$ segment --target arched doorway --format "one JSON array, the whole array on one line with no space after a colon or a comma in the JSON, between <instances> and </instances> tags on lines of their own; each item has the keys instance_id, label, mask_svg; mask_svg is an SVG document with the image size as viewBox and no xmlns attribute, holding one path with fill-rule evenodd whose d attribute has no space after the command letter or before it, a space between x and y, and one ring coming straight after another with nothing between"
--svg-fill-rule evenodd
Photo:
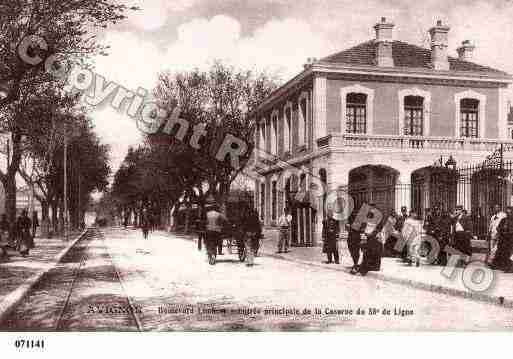
<instances>
[{"instance_id":1,"label":"arched doorway","mask_svg":"<svg viewBox=\"0 0 513 359\"><path fill-rule=\"evenodd\" d=\"M509 170L498 167L484 167L471 175L470 197L470 209L474 226L474 234L483 239L487 233L487 224L489 219L492 215L492 209L494 205L498 205L503 209L510 204L512 189L510 174Z\"/></svg>"},{"instance_id":2,"label":"arched doorway","mask_svg":"<svg viewBox=\"0 0 513 359\"><path fill-rule=\"evenodd\" d=\"M302 174L299 176L293 175L285 181L285 189L286 205L290 212L292 217L291 228L291 246L314 246L314 223L316 215L316 210L312 201L314 200L307 186L307 181L306 174Z\"/></svg>"},{"instance_id":3,"label":"arched doorway","mask_svg":"<svg viewBox=\"0 0 513 359\"><path fill-rule=\"evenodd\" d=\"M457 193L458 175L456 171L450 168L434 166L428 166L414 171L411 176L411 209L416 212L419 216L423 217L427 208L431 208L437 206L444 211L450 211L457 205Z\"/></svg>"},{"instance_id":4,"label":"arched doorway","mask_svg":"<svg viewBox=\"0 0 513 359\"><path fill-rule=\"evenodd\" d=\"M386 213L396 208L396 188L399 175L398 171L390 167L379 165L366 165L354 169L349 172L349 195L353 198L355 211L359 209L363 203L374 203L379 210Z\"/></svg>"}]
</instances>

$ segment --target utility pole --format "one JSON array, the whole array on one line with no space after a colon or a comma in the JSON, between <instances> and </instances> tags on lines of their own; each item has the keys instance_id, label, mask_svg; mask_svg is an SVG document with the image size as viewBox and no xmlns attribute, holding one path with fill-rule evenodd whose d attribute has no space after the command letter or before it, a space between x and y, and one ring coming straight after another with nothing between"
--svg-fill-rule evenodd
<instances>
[{"instance_id":1,"label":"utility pole","mask_svg":"<svg viewBox=\"0 0 513 359\"><path fill-rule=\"evenodd\" d=\"M63 177L64 183L64 219L64 231L65 239L67 242L68 238L68 204L67 181L67 149L68 145L67 130L67 126L65 122L64 127L64 159L63 157L64 169Z\"/></svg>"}]
</instances>

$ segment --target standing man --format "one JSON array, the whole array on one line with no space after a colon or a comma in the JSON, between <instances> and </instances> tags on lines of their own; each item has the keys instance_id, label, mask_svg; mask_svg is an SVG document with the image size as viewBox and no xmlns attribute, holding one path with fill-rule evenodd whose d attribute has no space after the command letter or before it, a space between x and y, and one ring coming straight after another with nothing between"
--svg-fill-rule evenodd
<instances>
[{"instance_id":1,"label":"standing man","mask_svg":"<svg viewBox=\"0 0 513 359\"><path fill-rule=\"evenodd\" d=\"M259 241L262 235L262 231L261 224L259 219L258 212L251 205L247 204L243 210L242 223L241 222L242 228L246 253L246 266L250 267L254 265L254 259L255 253L259 244Z\"/></svg>"},{"instance_id":2,"label":"standing man","mask_svg":"<svg viewBox=\"0 0 513 359\"><path fill-rule=\"evenodd\" d=\"M506 215L500 222L497 228L498 240L496 253L491 265L492 269L502 270L507 273L513 273L513 268L512 264L511 259L513 244L513 207L509 206L506 209Z\"/></svg>"},{"instance_id":3,"label":"standing man","mask_svg":"<svg viewBox=\"0 0 513 359\"><path fill-rule=\"evenodd\" d=\"M32 237L35 238L36 234L37 228L39 225L38 217L38 213L35 209L32 214Z\"/></svg>"},{"instance_id":4,"label":"standing man","mask_svg":"<svg viewBox=\"0 0 513 359\"><path fill-rule=\"evenodd\" d=\"M439 245L439 249L437 257L437 263L442 266L447 266L447 253L444 248L450 243L452 221L447 211L442 211L438 206L434 218L434 228L433 237L437 240Z\"/></svg>"},{"instance_id":5,"label":"standing man","mask_svg":"<svg viewBox=\"0 0 513 359\"><path fill-rule=\"evenodd\" d=\"M498 238L498 234L497 230L500 223L502 219L506 217L506 213L501 210L500 206L496 204L493 208L491 218L489 223L488 232L488 248L489 250L486 259L486 263L492 263L495 256L497 250Z\"/></svg>"},{"instance_id":6,"label":"standing man","mask_svg":"<svg viewBox=\"0 0 513 359\"><path fill-rule=\"evenodd\" d=\"M353 266L351 269L351 274L355 274L359 271L360 247L362 230L361 232L362 223L359 227L353 226L356 218L356 211L353 211L350 216L346 225L346 229L348 232L348 240L347 245L353 262Z\"/></svg>"},{"instance_id":7,"label":"standing man","mask_svg":"<svg viewBox=\"0 0 513 359\"><path fill-rule=\"evenodd\" d=\"M290 225L293 217L289 213L288 208L284 208L283 214L279 217L278 221L279 231L279 236L278 249L277 253L286 253L288 252L290 233Z\"/></svg>"},{"instance_id":8,"label":"standing man","mask_svg":"<svg viewBox=\"0 0 513 359\"><path fill-rule=\"evenodd\" d=\"M32 243L31 228L31 221L29 217L28 218L28 213L26 209L24 209L21 215L18 219L16 223L16 230L19 242L19 251L22 256L25 257L29 254L29 250L33 247Z\"/></svg>"},{"instance_id":9,"label":"standing man","mask_svg":"<svg viewBox=\"0 0 513 359\"><path fill-rule=\"evenodd\" d=\"M402 233L404 225L409 216L408 213L408 209L406 206L402 206L400 212L401 212L399 216L397 218L395 226L395 231L396 229L397 233ZM398 254L402 259L406 261L408 254L407 250L407 246L405 245L400 249L396 250L395 246L397 242L397 238L393 237L392 236L390 244L388 244L389 248L391 248L394 253L398 250L402 252Z\"/></svg>"},{"instance_id":10,"label":"standing man","mask_svg":"<svg viewBox=\"0 0 513 359\"><path fill-rule=\"evenodd\" d=\"M206 240L207 256L210 264L214 266L216 257L218 244L221 239L222 230L225 225L227 221L226 217L219 211L217 206L214 201L207 209L206 216Z\"/></svg>"},{"instance_id":11,"label":"standing man","mask_svg":"<svg viewBox=\"0 0 513 359\"><path fill-rule=\"evenodd\" d=\"M470 257L472 254L471 246L472 230L472 224L470 218L466 214L466 210L465 212L462 205L458 205L455 210L455 214L453 220L453 224L454 246L457 250Z\"/></svg>"},{"instance_id":12,"label":"standing man","mask_svg":"<svg viewBox=\"0 0 513 359\"><path fill-rule=\"evenodd\" d=\"M330 209L327 214L327 219L323 221L323 230L322 230L324 245L324 251L327 256L327 262L328 264L332 263L334 258L335 263L339 265L339 255L337 243L340 229L338 221L333 218L333 213Z\"/></svg>"},{"instance_id":13,"label":"standing man","mask_svg":"<svg viewBox=\"0 0 513 359\"><path fill-rule=\"evenodd\" d=\"M144 209L143 209L140 220L140 225L142 230L143 236L144 239L148 239L148 233L151 225L149 215L146 208Z\"/></svg>"}]
</instances>

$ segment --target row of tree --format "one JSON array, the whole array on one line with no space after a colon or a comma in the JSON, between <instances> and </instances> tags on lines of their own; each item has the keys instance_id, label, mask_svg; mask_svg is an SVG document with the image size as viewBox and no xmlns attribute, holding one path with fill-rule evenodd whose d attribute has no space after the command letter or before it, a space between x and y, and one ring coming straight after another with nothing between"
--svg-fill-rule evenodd
<instances>
[{"instance_id":1,"label":"row of tree","mask_svg":"<svg viewBox=\"0 0 513 359\"><path fill-rule=\"evenodd\" d=\"M93 56L104 54L107 48L96 41L96 36L100 30L125 18L125 14L131 9L113 0L15 0L0 3L0 134L4 140L0 149L4 159L4 167L0 169L0 178L5 194L5 211L11 224L15 221L16 207L17 176L21 176L28 185L36 187L35 196L41 203L43 220L51 219L57 228L57 217L63 218L64 189L63 174L65 165L69 176L67 191L71 221L75 226L81 223L91 192L105 189L109 173L108 158L108 147L100 143L85 109L80 107L80 94L70 95L63 90L65 84L45 71L44 60L32 65L20 56L19 47L28 36L39 36L45 39L47 48L32 44L26 52L30 57L43 59L52 54L60 54L72 62L86 66ZM64 145L67 141L70 161L63 161Z\"/></svg>"},{"instance_id":2,"label":"row of tree","mask_svg":"<svg viewBox=\"0 0 513 359\"><path fill-rule=\"evenodd\" d=\"M171 114L178 105L181 111L180 118L185 119L189 125L187 133L182 137L179 131L181 127L177 125L170 131L165 132L166 120L162 123L160 129L155 133L146 135L144 142L137 148L130 148L121 166L115 175L111 193L105 199L104 208L114 208L118 214L137 216L143 208L148 208L161 223L168 218L170 209L179 201L189 208L195 203L202 205L207 196L212 196L221 204L226 198L234 181L240 174L250 157L254 146L253 135L256 123L247 115L278 86L279 79L265 72L260 72L240 70L217 61L206 71L197 69L189 72L173 73L162 73L154 91L159 106ZM233 168L227 155L223 162L216 159L217 152L227 133L246 141L249 149L241 159L242 167ZM193 136L195 126L203 126L204 130L197 144Z\"/></svg>"}]
</instances>

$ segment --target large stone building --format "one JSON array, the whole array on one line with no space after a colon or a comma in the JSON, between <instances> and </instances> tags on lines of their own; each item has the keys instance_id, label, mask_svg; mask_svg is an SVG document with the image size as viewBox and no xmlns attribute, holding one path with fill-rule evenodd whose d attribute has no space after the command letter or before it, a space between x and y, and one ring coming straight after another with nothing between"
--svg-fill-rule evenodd
<instances>
[{"instance_id":1,"label":"large stone building","mask_svg":"<svg viewBox=\"0 0 513 359\"><path fill-rule=\"evenodd\" d=\"M346 188L357 206L364 202L373 202L384 211L406 206L422 213L424 209L440 202L448 208L460 202L472 207L472 190L464 183L451 182L451 167L470 165L481 161L502 143L511 143L511 135L508 131L508 105L505 92L513 77L504 72L472 62L473 43L465 40L458 49L458 58L448 57L448 36L451 29L439 21L429 31L432 47L428 49L392 39L393 24L383 18L374 26L377 38L319 60L310 59L303 71L274 92L252 114L258 124L255 140L259 148L254 168L261 177L256 182L255 203L266 226L273 226L285 206L292 207L294 218L293 242L297 245L312 245L319 241L326 196L314 196L310 192L319 182L330 191L340 188Z\"/></svg>"}]
</instances>

